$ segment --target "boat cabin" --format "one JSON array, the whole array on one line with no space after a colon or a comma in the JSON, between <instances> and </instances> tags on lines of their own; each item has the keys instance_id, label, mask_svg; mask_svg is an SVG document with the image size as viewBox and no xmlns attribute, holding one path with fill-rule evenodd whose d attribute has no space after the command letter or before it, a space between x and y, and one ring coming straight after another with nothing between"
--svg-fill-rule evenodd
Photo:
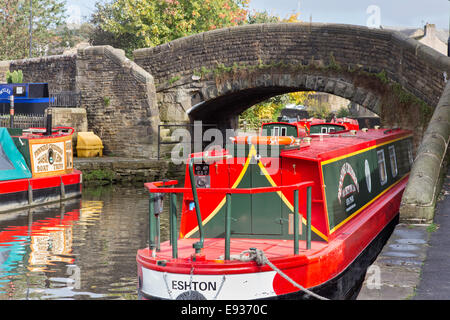
<instances>
[{"instance_id":1,"label":"boat cabin","mask_svg":"<svg viewBox=\"0 0 450 320\"><path fill-rule=\"evenodd\" d=\"M262 124L260 135L263 136L292 136L298 138L304 137L308 135L329 134L349 130L359 130L359 125L356 119L342 118L333 119L329 122L322 119L309 118L311 119L303 119L299 121L290 123L286 122L271 122Z\"/></svg>"},{"instance_id":2,"label":"boat cabin","mask_svg":"<svg viewBox=\"0 0 450 320\"><path fill-rule=\"evenodd\" d=\"M260 135L263 136L291 136L297 138L305 137L307 134L304 126L301 126L298 122L293 123L281 122L272 122L268 123L264 123L261 128Z\"/></svg>"},{"instance_id":3,"label":"boat cabin","mask_svg":"<svg viewBox=\"0 0 450 320\"><path fill-rule=\"evenodd\" d=\"M371 203L408 175L412 161L412 136L410 131L401 130L370 129L366 131L351 132L304 139L293 144L273 144L269 141L253 145L249 139L238 139L225 150L207 155L197 154L192 155L192 161L203 156L203 161L194 162L193 178L195 186L199 189L203 188L216 189L224 188L239 189L285 186L312 181L311 218L312 240L328 242L340 228L356 216ZM242 238L291 239L293 227L294 190L248 194L231 194L232 211L231 236ZM199 193L198 200L201 211L204 236L208 238L223 237L225 218L225 193ZM199 237L194 197L191 193L184 195L180 232L180 238ZM305 239L307 223L306 218L306 192L299 192L299 211L301 218L300 239ZM189 174L189 165L186 169L185 187L192 186ZM276 128L282 124L271 124ZM295 132L295 128L291 126L291 130Z\"/></svg>"}]
</instances>

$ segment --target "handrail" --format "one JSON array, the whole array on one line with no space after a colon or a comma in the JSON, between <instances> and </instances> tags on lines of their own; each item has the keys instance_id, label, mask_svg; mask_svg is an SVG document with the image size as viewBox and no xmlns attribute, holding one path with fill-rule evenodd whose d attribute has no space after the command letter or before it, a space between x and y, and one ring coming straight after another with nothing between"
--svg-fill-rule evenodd
<instances>
[{"instance_id":1,"label":"handrail","mask_svg":"<svg viewBox=\"0 0 450 320\"><path fill-rule=\"evenodd\" d=\"M202 194L221 193L226 195L225 230L225 260L230 260L231 216L231 194L253 194L284 191L294 191L294 254L299 254L299 221L298 217L299 211L299 189L307 188L307 216L306 249L311 249L311 189L314 184L313 180L285 186L260 187L254 188L196 188L193 177L192 161L190 161L189 170L192 188L177 188L173 187L179 182L176 180L158 181L143 184L150 193L150 203L149 230L150 238L149 249L159 249L159 237L156 244L151 241L155 236L154 223L155 215L153 204L153 194L168 193L171 195L170 200L170 240L172 247L172 254L173 258L178 258L177 247L177 236L175 235L177 228L176 197L176 193L193 194L199 230L200 241L193 244L196 254L200 253L204 243L202 223L199 203L198 200L198 193Z\"/></svg>"},{"instance_id":2,"label":"handrail","mask_svg":"<svg viewBox=\"0 0 450 320\"><path fill-rule=\"evenodd\" d=\"M262 187L252 188L201 188L197 189L197 193L220 193L243 194L254 194L271 192L286 191L293 191L293 190L314 185L314 181L308 181L285 186ZM192 193L191 188L182 187L176 188L169 188L159 187L163 185L163 183L161 180L156 182L144 183L144 187L151 193ZM164 186L172 186L178 184L178 180L171 180L164 182Z\"/></svg>"},{"instance_id":3,"label":"handrail","mask_svg":"<svg viewBox=\"0 0 450 320\"><path fill-rule=\"evenodd\" d=\"M193 196L194 200L197 219L198 223L199 233L199 238L200 236L199 242L192 244L195 249L196 254L200 253L200 252L203 247L204 241L203 228L201 215L199 202L198 199L197 189L195 183L194 179L193 166L194 160L197 159L192 157L189 162L189 174L192 192L193 192Z\"/></svg>"}]
</instances>

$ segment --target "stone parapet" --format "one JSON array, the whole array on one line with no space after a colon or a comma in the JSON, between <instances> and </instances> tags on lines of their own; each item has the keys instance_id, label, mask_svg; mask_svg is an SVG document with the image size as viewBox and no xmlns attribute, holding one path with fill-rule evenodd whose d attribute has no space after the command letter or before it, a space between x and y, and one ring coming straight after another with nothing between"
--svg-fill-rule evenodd
<instances>
[{"instance_id":1,"label":"stone parapet","mask_svg":"<svg viewBox=\"0 0 450 320\"><path fill-rule=\"evenodd\" d=\"M275 24L258 24L227 28L202 33L179 39L156 47L134 50L134 60L155 77L157 87L163 86L177 75L191 77L194 71L200 72L202 68L213 69L220 65L231 67L235 64L253 66L261 64L268 65L281 62L306 65L313 61L319 64L328 65L331 56L345 69L362 67L366 72L375 73L385 71L389 78L399 83L409 91L431 105L436 105L444 86L444 72L450 74L450 64L449 59L433 49L396 31L375 29L360 26L337 24L307 23L279 23Z\"/></svg>"},{"instance_id":2,"label":"stone parapet","mask_svg":"<svg viewBox=\"0 0 450 320\"><path fill-rule=\"evenodd\" d=\"M76 78L77 88L82 93L82 107L86 108L89 126L102 140L105 147L104 152L119 156L150 158L156 156L157 128L159 121L159 114L156 104L156 94L152 76L138 65L126 57L123 50L116 49L110 46L90 46L77 50L77 74Z\"/></svg>"},{"instance_id":3,"label":"stone parapet","mask_svg":"<svg viewBox=\"0 0 450 320\"><path fill-rule=\"evenodd\" d=\"M436 200L441 188L442 178L442 174L446 172L446 168L447 164L445 160L449 141L450 131L450 81L446 86L432 117L419 148L412 168L407 186L403 195L400 210L400 218L404 221L421 222L430 223L433 219Z\"/></svg>"}]
</instances>

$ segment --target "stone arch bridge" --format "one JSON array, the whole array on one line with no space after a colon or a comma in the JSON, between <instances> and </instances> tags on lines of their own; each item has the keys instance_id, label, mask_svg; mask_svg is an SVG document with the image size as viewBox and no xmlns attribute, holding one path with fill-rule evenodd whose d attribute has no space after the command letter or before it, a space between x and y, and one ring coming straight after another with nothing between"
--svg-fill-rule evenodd
<instances>
[{"instance_id":1,"label":"stone arch bridge","mask_svg":"<svg viewBox=\"0 0 450 320\"><path fill-rule=\"evenodd\" d=\"M159 123L199 120L217 124L223 128L236 127L238 114L255 103L283 93L308 90L331 93L346 98L371 110L380 115L383 126L400 126L414 130L417 149L417 155L409 185L425 186L426 191L408 187L404 197L404 216L428 221L438 191L439 172L448 146L450 90L446 80L450 77L450 58L395 31L365 28L361 26L311 23L280 23L249 25L215 30L178 39L156 47L136 50L132 61L125 57L123 51L107 46L88 46L68 55L4 62L0 62L0 76L8 70L22 69L25 81L47 81L51 90L79 90L82 94L82 106L86 109L90 128L100 135L105 145L105 152L129 156L154 156L156 149L156 132Z\"/></svg>"},{"instance_id":2,"label":"stone arch bridge","mask_svg":"<svg viewBox=\"0 0 450 320\"><path fill-rule=\"evenodd\" d=\"M250 25L216 30L179 39L154 48L139 49L134 52L134 61L154 77L161 121L183 120L187 118L216 122L226 121L225 126L230 126L237 115L250 106L273 96L287 92L312 90L331 93L349 99L379 114L386 123L417 128L416 123L429 117L443 91L449 70L448 59L432 49L396 32L345 25L291 23ZM398 100L403 100L403 110L399 110Z\"/></svg>"},{"instance_id":3,"label":"stone arch bridge","mask_svg":"<svg viewBox=\"0 0 450 320\"><path fill-rule=\"evenodd\" d=\"M422 144L416 151L417 155L410 182L403 198L401 215L405 220L430 221L436 197L439 192L439 175L443 166L449 139L449 87L445 90L450 72L450 58L397 32L349 25L295 23L250 25L207 32L176 40L157 47L135 50L134 61L154 76L161 121L184 120L187 114L190 120L202 120L209 123L214 122L223 127L236 127L238 114L254 104L276 95L294 91L317 91L330 93L348 99L380 115L383 126L399 126L413 130L415 146Z\"/></svg>"}]
</instances>

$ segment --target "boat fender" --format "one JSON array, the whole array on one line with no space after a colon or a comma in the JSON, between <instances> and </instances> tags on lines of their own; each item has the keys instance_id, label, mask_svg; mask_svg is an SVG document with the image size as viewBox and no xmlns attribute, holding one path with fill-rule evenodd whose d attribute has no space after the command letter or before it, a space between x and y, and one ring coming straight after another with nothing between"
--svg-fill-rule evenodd
<instances>
[{"instance_id":1,"label":"boat fender","mask_svg":"<svg viewBox=\"0 0 450 320\"><path fill-rule=\"evenodd\" d=\"M249 144L264 145L290 145L296 142L294 137L290 136L237 136L235 137L230 137L230 139L233 143L238 144L246 144L251 145Z\"/></svg>"}]
</instances>

